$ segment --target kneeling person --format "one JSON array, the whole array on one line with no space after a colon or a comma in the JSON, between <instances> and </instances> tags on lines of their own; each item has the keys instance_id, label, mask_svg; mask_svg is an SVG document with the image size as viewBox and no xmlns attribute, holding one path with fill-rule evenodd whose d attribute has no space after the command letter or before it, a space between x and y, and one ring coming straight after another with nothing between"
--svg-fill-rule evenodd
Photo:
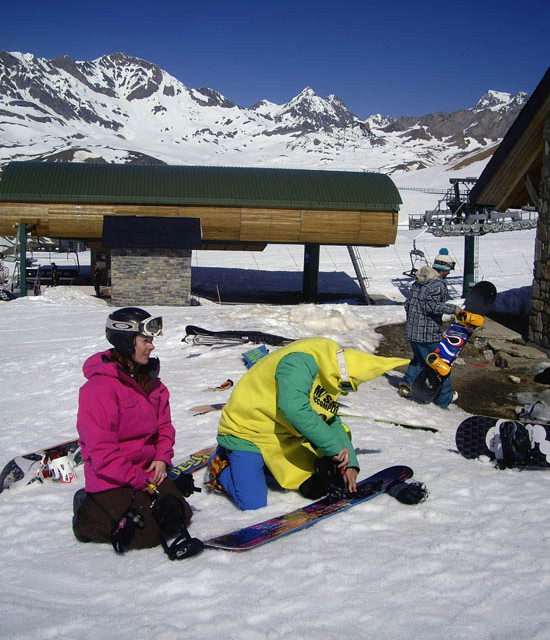
<instances>
[{"instance_id":1,"label":"kneeling person","mask_svg":"<svg viewBox=\"0 0 550 640\"><path fill-rule=\"evenodd\" d=\"M389 370L409 363L407 359L376 356L353 349L342 349L335 341L325 338L306 338L279 349L258 361L237 384L223 410L218 430L218 447L209 464L210 480L207 486L226 492L240 509L256 509L266 505L268 484L285 489L298 490L307 498L316 499L327 493L334 470L323 473L322 468L327 469L326 461L319 463L320 459L330 458L342 476L348 491L355 492L359 467L349 433L337 414L339 405L337 399L341 394L356 391L359 384L379 376Z\"/></svg>"},{"instance_id":2,"label":"kneeling person","mask_svg":"<svg viewBox=\"0 0 550 640\"><path fill-rule=\"evenodd\" d=\"M106 325L106 336L113 348L93 355L84 362L83 371L87 381L80 390L77 424L84 465L85 487L75 494L73 530L79 542L110 542L118 553L122 553L129 549L147 548L162 544L171 559L179 559L198 551L199 541L193 542L186 529L191 519L191 510L184 497L192 493L188 486L182 489L167 477L167 468L172 461L175 432L171 418L168 390L158 377L160 365L158 359L151 357L154 338L161 334L162 320L139 308L127 307L110 313Z\"/></svg>"}]
</instances>

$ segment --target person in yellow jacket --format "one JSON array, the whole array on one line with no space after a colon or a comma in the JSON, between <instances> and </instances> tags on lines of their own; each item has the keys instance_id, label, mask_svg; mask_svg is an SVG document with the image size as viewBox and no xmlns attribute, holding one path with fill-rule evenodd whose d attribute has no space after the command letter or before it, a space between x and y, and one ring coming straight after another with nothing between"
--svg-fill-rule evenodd
<instances>
[{"instance_id":1,"label":"person in yellow jacket","mask_svg":"<svg viewBox=\"0 0 550 640\"><path fill-rule=\"evenodd\" d=\"M326 338L307 338L295 341L259 360L243 377L235 387L222 412L218 430L218 446L209 463L210 479L205 486L227 493L237 506L244 510L266 506L268 484L291 490L299 490L302 495L314 500L328 492L327 478L315 468L319 459L333 459L349 491L355 492L359 467L349 433L338 416L338 396L356 390L359 385L396 367L408 364L408 359L376 356L354 349L344 349L334 341Z\"/></svg>"}]
</instances>

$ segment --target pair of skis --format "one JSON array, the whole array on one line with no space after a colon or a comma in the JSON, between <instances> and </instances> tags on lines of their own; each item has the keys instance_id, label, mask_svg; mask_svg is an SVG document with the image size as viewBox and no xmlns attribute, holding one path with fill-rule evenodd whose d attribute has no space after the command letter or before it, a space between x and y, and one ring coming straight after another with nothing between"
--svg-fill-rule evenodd
<instances>
[{"instance_id":1,"label":"pair of skis","mask_svg":"<svg viewBox=\"0 0 550 640\"><path fill-rule=\"evenodd\" d=\"M273 346L284 346L293 342L293 339L258 331L239 331L235 330L225 331L212 331L193 325L188 325L186 328L186 335L181 341L192 344L211 346L218 345L235 345L251 343L254 344L265 344Z\"/></svg>"},{"instance_id":2,"label":"pair of skis","mask_svg":"<svg viewBox=\"0 0 550 640\"><path fill-rule=\"evenodd\" d=\"M428 426L411 424L393 420L345 413L339 413L338 415L343 418L353 419L357 419L391 425L411 430L418 430L436 433L439 431L437 428ZM208 413L222 410L226 403L213 403L211 404L199 405L189 408L188 411L192 412L194 416L202 415Z\"/></svg>"}]
</instances>

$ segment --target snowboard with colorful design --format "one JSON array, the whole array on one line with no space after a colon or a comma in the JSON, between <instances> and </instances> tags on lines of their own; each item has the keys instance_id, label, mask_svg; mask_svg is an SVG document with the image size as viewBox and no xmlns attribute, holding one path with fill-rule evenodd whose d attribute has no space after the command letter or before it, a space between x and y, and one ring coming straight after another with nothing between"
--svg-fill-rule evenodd
<instances>
[{"instance_id":1,"label":"snowboard with colorful design","mask_svg":"<svg viewBox=\"0 0 550 640\"><path fill-rule=\"evenodd\" d=\"M485 315L491 308L496 298L497 292L495 286L487 281L481 281L472 288L465 299L463 312L456 316L433 353L428 354L426 361L422 369L411 385L411 398L419 403L430 403L437 397L445 380L451 372L451 368L475 330L483 325Z\"/></svg>"},{"instance_id":2,"label":"snowboard with colorful design","mask_svg":"<svg viewBox=\"0 0 550 640\"><path fill-rule=\"evenodd\" d=\"M41 483L50 477L47 466L48 460L68 456L74 467L82 465L82 457L78 438L54 446L15 457L6 464L0 474L0 493L15 486L25 486L32 483ZM192 473L204 467L215 449L215 445L208 447L195 452L180 463L169 468L167 474L174 480L183 473Z\"/></svg>"},{"instance_id":3,"label":"snowboard with colorful design","mask_svg":"<svg viewBox=\"0 0 550 640\"><path fill-rule=\"evenodd\" d=\"M378 472L357 484L357 493L350 497L340 498L333 496L327 496L317 501L286 514L204 541L204 547L233 551L246 551L288 535L313 525L321 520L373 498L384 493L397 482L406 480L413 476L413 470L406 466L393 466Z\"/></svg>"},{"instance_id":4,"label":"snowboard with colorful design","mask_svg":"<svg viewBox=\"0 0 550 640\"><path fill-rule=\"evenodd\" d=\"M215 444L190 454L190 456L180 463L172 466L168 468L168 476L173 480L177 479L182 473L193 473L205 467L209 459L212 455L217 445Z\"/></svg>"},{"instance_id":5,"label":"snowboard with colorful design","mask_svg":"<svg viewBox=\"0 0 550 640\"><path fill-rule=\"evenodd\" d=\"M544 424L539 424L475 415L464 420L457 429L455 439L457 448L461 455L469 459L474 459L482 456L486 456L495 462L501 468L515 467L520 468L550 468L550 425Z\"/></svg>"},{"instance_id":6,"label":"snowboard with colorful design","mask_svg":"<svg viewBox=\"0 0 550 640\"><path fill-rule=\"evenodd\" d=\"M49 477L47 466L48 460L69 456L73 466L77 466L81 464L82 460L78 437L44 449L40 449L20 456L16 456L5 465L0 475L0 493L15 486L22 486L36 482L40 483Z\"/></svg>"}]
</instances>

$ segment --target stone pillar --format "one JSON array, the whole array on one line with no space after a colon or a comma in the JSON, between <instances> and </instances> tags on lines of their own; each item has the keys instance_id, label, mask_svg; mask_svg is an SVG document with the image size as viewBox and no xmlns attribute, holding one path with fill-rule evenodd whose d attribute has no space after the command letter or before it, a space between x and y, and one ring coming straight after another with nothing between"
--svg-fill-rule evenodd
<instances>
[{"instance_id":1,"label":"stone pillar","mask_svg":"<svg viewBox=\"0 0 550 640\"><path fill-rule=\"evenodd\" d=\"M114 306L139 306L146 307L150 305L171 306L189 306L191 291L191 249L145 248L119 248L113 247L111 251L111 301Z\"/></svg>"},{"instance_id":2,"label":"stone pillar","mask_svg":"<svg viewBox=\"0 0 550 640\"><path fill-rule=\"evenodd\" d=\"M308 244L310 243L304 245L304 260L303 283L303 302L318 302L318 290L319 268L320 246L319 244Z\"/></svg>"},{"instance_id":3,"label":"stone pillar","mask_svg":"<svg viewBox=\"0 0 550 640\"><path fill-rule=\"evenodd\" d=\"M544 123L543 134L543 162L541 174L539 215L535 245L534 271L532 301L529 323L529 341L544 348L550 348L550 121L548 117Z\"/></svg>"}]
</instances>

